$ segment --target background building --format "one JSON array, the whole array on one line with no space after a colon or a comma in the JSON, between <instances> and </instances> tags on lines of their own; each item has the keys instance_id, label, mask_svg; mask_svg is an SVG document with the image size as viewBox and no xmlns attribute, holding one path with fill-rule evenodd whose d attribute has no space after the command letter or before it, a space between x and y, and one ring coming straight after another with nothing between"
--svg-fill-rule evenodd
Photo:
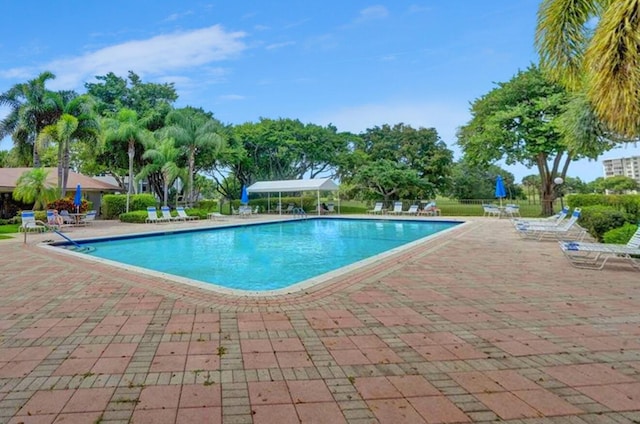
<instances>
[{"instance_id":1,"label":"background building","mask_svg":"<svg viewBox=\"0 0 640 424\"><path fill-rule=\"evenodd\" d=\"M615 176L624 176L632 178L640 185L640 156L632 156L632 157L603 160L604 176L607 178Z\"/></svg>"}]
</instances>

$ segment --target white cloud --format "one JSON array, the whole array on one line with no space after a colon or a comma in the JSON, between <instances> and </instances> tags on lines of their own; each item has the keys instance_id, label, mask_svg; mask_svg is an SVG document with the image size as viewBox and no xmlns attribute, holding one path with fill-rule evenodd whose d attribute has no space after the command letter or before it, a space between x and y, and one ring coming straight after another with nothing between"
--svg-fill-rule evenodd
<instances>
[{"instance_id":1,"label":"white cloud","mask_svg":"<svg viewBox=\"0 0 640 424\"><path fill-rule=\"evenodd\" d=\"M76 89L81 87L84 82L90 80L97 75L104 75L111 72L124 77L131 70L141 76L150 75L160 77L169 73L188 69L230 59L246 49L246 45L240 40L246 35L242 32L227 32L219 25L205 28L160 35L144 40L135 40L103 48L78 57L60 59L40 65L33 69L19 68L0 71L1 78L32 78L43 69L51 70L58 77L50 83L50 89Z\"/></svg>"},{"instance_id":2,"label":"white cloud","mask_svg":"<svg viewBox=\"0 0 640 424\"><path fill-rule=\"evenodd\" d=\"M243 100L247 97L241 95L235 94L227 94L229 95L224 95L218 96L218 99L224 101L234 101Z\"/></svg>"},{"instance_id":3,"label":"white cloud","mask_svg":"<svg viewBox=\"0 0 640 424\"><path fill-rule=\"evenodd\" d=\"M356 21L357 22L369 21L370 20L386 18L389 14L387 8L381 5L375 5L361 10Z\"/></svg>"},{"instance_id":4,"label":"white cloud","mask_svg":"<svg viewBox=\"0 0 640 424\"><path fill-rule=\"evenodd\" d=\"M296 44L292 41L287 41L289 42L274 43L266 46L267 51L268 50L273 50Z\"/></svg>"}]
</instances>

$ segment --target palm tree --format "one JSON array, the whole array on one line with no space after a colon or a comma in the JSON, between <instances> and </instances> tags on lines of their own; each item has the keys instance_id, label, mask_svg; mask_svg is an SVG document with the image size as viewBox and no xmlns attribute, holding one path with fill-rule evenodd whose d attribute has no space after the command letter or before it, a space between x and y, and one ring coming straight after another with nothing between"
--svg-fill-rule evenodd
<instances>
[{"instance_id":1,"label":"palm tree","mask_svg":"<svg viewBox=\"0 0 640 424\"><path fill-rule=\"evenodd\" d=\"M33 208L37 210L45 208L48 202L54 199L56 195L56 189L47 183L48 171L42 168L35 168L24 173L19 177L15 188L13 192L13 198L27 204L34 203Z\"/></svg>"},{"instance_id":2,"label":"palm tree","mask_svg":"<svg viewBox=\"0 0 640 424\"><path fill-rule=\"evenodd\" d=\"M539 7L536 37L536 45L540 55L541 67L572 90L585 92L597 116L612 131L628 138L636 138L640 132L640 41L640 3L636 0L544 0Z\"/></svg>"},{"instance_id":3,"label":"palm tree","mask_svg":"<svg viewBox=\"0 0 640 424\"><path fill-rule=\"evenodd\" d=\"M170 112L165 119L167 126L163 130L166 136L174 138L177 146L185 148L187 152L188 166L188 184L189 192L187 201L189 205L192 205L194 198L194 185L195 163L196 154L201 150L207 148L218 150L223 146L223 138L219 135L220 123L209 115L198 109L188 107Z\"/></svg>"},{"instance_id":4,"label":"palm tree","mask_svg":"<svg viewBox=\"0 0 640 424\"><path fill-rule=\"evenodd\" d=\"M128 172L128 178L126 212L129 212L130 195L131 195L134 179L134 158L136 154L136 144L144 145L146 141L152 137L152 133L146 128L146 121L143 119L139 119L136 112L127 108L119 110L115 118L110 118L103 121L104 137L105 143L113 145L117 149L119 145L127 145L127 150L129 171Z\"/></svg>"},{"instance_id":5,"label":"palm tree","mask_svg":"<svg viewBox=\"0 0 640 424\"><path fill-rule=\"evenodd\" d=\"M36 140L43 128L55 122L61 114L60 101L61 93L57 93L46 90L45 86L47 81L56 77L52 72L45 71L36 78L25 83L17 84L0 95L0 105L9 107L9 113L0 123L0 139L6 136L11 135L25 164L32 163L34 167L40 167L40 161ZM27 158L32 154L32 159Z\"/></svg>"},{"instance_id":6,"label":"palm tree","mask_svg":"<svg viewBox=\"0 0 640 424\"><path fill-rule=\"evenodd\" d=\"M178 177L183 176L183 170L177 165L177 161L180 155L180 150L175 147L173 138L160 138L158 145L154 147L149 146L142 156L145 159L150 159L152 162L146 165L136 177L137 181L147 177L156 172L161 172L163 183L163 205L167 207L168 197L168 189ZM162 137L160 134L158 137Z\"/></svg>"},{"instance_id":7,"label":"palm tree","mask_svg":"<svg viewBox=\"0 0 640 424\"><path fill-rule=\"evenodd\" d=\"M77 96L73 93L64 104L62 116L53 124L48 126L43 129L38 138L38 143L45 147L52 142L58 144L58 186L61 197L65 197L70 165L70 157L71 143L81 140L87 142L96 141L99 134L99 124L97 119L92 110L93 101L88 95Z\"/></svg>"}]
</instances>

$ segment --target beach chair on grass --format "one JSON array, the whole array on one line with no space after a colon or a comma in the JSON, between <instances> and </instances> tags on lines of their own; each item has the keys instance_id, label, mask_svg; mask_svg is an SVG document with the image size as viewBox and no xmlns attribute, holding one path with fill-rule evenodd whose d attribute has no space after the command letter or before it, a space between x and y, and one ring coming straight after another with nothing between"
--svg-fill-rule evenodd
<instances>
[{"instance_id":1,"label":"beach chair on grass","mask_svg":"<svg viewBox=\"0 0 640 424\"><path fill-rule=\"evenodd\" d=\"M638 228L627 244L619 244L593 243L577 241L559 241L562 252L574 267L581 268L601 270L609 260L620 260L628 262L635 268L640 271L640 224Z\"/></svg>"},{"instance_id":2,"label":"beach chair on grass","mask_svg":"<svg viewBox=\"0 0 640 424\"><path fill-rule=\"evenodd\" d=\"M164 223L169 222L169 220L163 217L159 217L157 211L155 207L147 207L147 213L148 215L145 221L147 223Z\"/></svg>"}]
</instances>

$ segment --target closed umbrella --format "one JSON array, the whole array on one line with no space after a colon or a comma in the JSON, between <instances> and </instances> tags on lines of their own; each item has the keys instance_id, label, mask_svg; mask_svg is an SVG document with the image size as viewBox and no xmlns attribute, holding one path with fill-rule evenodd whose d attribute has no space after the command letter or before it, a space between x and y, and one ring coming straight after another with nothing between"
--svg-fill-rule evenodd
<instances>
[{"instance_id":1,"label":"closed umbrella","mask_svg":"<svg viewBox=\"0 0 640 424\"><path fill-rule=\"evenodd\" d=\"M246 205L249 201L248 194L246 186L243 186L242 188L241 199L241 203Z\"/></svg>"},{"instance_id":2,"label":"closed umbrella","mask_svg":"<svg viewBox=\"0 0 640 424\"><path fill-rule=\"evenodd\" d=\"M502 205L502 198L506 198L506 191L504 183L502 177L498 175L496 180L495 193L495 197L499 198L500 204L501 207Z\"/></svg>"},{"instance_id":3,"label":"closed umbrella","mask_svg":"<svg viewBox=\"0 0 640 424\"><path fill-rule=\"evenodd\" d=\"M74 198L74 205L76 208L76 213L79 213L79 209L82 202L81 186L79 183L76 188L76 190Z\"/></svg>"}]
</instances>

